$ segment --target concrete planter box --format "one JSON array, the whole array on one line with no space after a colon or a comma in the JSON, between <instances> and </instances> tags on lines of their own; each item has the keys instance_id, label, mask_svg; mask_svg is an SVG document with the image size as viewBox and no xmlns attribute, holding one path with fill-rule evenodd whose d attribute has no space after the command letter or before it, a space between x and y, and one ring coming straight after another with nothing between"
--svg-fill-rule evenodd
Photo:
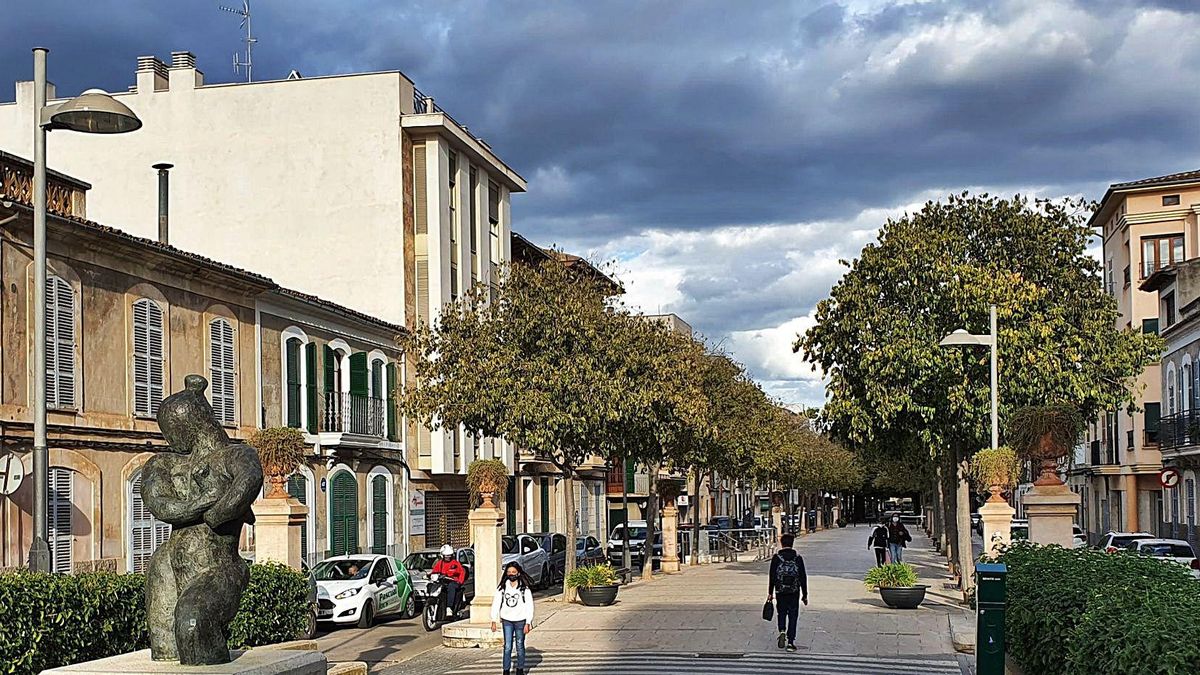
<instances>
[{"instance_id":1,"label":"concrete planter box","mask_svg":"<svg viewBox=\"0 0 1200 675\"><path fill-rule=\"evenodd\" d=\"M928 586L922 585L908 587L880 587L879 591L882 599L889 607L899 609L916 609L923 602Z\"/></svg>"},{"instance_id":2,"label":"concrete planter box","mask_svg":"<svg viewBox=\"0 0 1200 675\"><path fill-rule=\"evenodd\" d=\"M613 604L616 598L619 586L615 584L611 585L590 587L581 587L577 589L579 600L586 606L608 606Z\"/></svg>"}]
</instances>

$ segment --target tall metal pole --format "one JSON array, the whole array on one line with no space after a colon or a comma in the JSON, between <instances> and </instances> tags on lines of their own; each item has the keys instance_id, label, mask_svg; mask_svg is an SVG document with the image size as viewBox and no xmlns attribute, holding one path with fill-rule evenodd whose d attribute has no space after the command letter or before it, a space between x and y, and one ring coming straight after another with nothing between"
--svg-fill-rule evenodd
<instances>
[{"instance_id":1,"label":"tall metal pole","mask_svg":"<svg viewBox=\"0 0 1200 675\"><path fill-rule=\"evenodd\" d=\"M34 323L33 413L34 521L33 540L29 555L29 568L39 571L50 572L48 512L48 470L46 380L46 219L47 215L46 190L47 171L46 162L46 131L41 118L46 102L46 58L48 50L36 47L33 51L34 61L33 151L34 156L33 195L34 225L33 229L34 267L33 291Z\"/></svg>"},{"instance_id":2,"label":"tall metal pole","mask_svg":"<svg viewBox=\"0 0 1200 675\"><path fill-rule=\"evenodd\" d=\"M997 314L996 307L993 303L990 307L990 334L991 340L990 369L991 391L991 445L992 449L998 448L998 379L997 356L998 343Z\"/></svg>"}]
</instances>

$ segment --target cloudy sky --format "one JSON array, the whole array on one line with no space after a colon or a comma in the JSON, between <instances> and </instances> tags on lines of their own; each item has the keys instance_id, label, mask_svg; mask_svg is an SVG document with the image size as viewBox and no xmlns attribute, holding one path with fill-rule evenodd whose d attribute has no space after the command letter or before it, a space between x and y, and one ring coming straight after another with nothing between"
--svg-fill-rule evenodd
<instances>
[{"instance_id":1,"label":"cloudy sky","mask_svg":"<svg viewBox=\"0 0 1200 675\"><path fill-rule=\"evenodd\" d=\"M1099 197L1108 183L1200 167L1200 1L1046 0L649 1L255 0L255 79L283 78L292 67L309 76L399 68L529 179L530 191L513 201L514 227L537 241L619 264L631 303L650 312L675 312L745 363L770 392L788 403L818 404L823 396L820 378L789 350L795 334L810 325L813 308L842 272L837 259L854 257L885 219L960 189ZM12 2L0 14L0 83L31 78L29 48L37 44L51 48L51 73L62 94L94 86L121 91L131 84L136 56L191 49L210 82L236 80L230 62L239 45L238 19L217 9L218 0L116 0Z\"/></svg>"}]
</instances>

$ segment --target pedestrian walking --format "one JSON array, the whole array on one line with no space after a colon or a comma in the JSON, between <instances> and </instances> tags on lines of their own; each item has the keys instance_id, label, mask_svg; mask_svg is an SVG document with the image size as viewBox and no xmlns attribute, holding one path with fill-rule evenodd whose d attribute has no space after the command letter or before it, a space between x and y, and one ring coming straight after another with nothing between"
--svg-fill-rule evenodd
<instances>
[{"instance_id":1,"label":"pedestrian walking","mask_svg":"<svg viewBox=\"0 0 1200 675\"><path fill-rule=\"evenodd\" d=\"M893 515L891 521L887 526L889 551L891 558L891 562L896 563L903 561L903 551L907 543L913 541L911 536L898 515Z\"/></svg>"},{"instance_id":2,"label":"pedestrian walking","mask_svg":"<svg viewBox=\"0 0 1200 675\"><path fill-rule=\"evenodd\" d=\"M889 534L887 526L881 521L875 525L868 539L867 547L875 552L877 566L883 566L887 561L889 542Z\"/></svg>"},{"instance_id":3,"label":"pedestrian walking","mask_svg":"<svg viewBox=\"0 0 1200 675\"><path fill-rule=\"evenodd\" d=\"M498 621L503 629L504 650L503 655L503 675L510 675L513 649L515 645L517 664L516 675L524 675L526 662L525 636L530 632L534 618L534 604L531 590L533 582L516 561L507 563L492 604L491 613L491 631L498 631Z\"/></svg>"},{"instance_id":4,"label":"pedestrian walking","mask_svg":"<svg viewBox=\"0 0 1200 675\"><path fill-rule=\"evenodd\" d=\"M795 643L800 603L808 604L807 578L803 560L793 548L795 535L785 534L780 537L781 550L773 556L770 567L768 601L775 600L777 612L777 625L779 632L777 643L779 648L792 652L797 650Z\"/></svg>"}]
</instances>

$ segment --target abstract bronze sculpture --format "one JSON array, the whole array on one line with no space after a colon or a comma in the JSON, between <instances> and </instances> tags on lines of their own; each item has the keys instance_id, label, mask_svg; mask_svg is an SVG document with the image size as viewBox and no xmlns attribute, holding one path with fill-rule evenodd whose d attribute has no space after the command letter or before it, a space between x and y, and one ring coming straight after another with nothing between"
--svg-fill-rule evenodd
<instances>
[{"instance_id":1,"label":"abstract bronze sculpture","mask_svg":"<svg viewBox=\"0 0 1200 675\"><path fill-rule=\"evenodd\" d=\"M162 401L156 419L171 449L147 460L142 472L142 497L151 514L173 526L169 540L154 552L147 572L146 587L147 617L153 660L177 660L184 665L218 664L230 662L227 632L249 580L248 564L239 556L238 545L243 525L253 523L251 507L263 485L263 470L257 454L249 445L232 443L204 395L208 382L198 374L185 377L185 389Z\"/></svg>"}]
</instances>

